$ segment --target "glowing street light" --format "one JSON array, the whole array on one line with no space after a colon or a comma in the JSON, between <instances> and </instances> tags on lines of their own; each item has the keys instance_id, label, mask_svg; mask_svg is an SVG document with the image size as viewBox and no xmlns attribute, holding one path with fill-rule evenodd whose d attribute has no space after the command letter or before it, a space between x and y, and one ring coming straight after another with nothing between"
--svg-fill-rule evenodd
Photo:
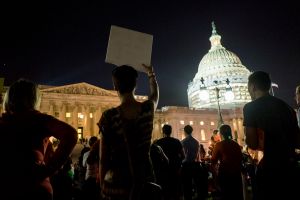
<instances>
[{"instance_id":1,"label":"glowing street light","mask_svg":"<svg viewBox=\"0 0 300 200\"><path fill-rule=\"evenodd\" d=\"M220 95L220 89L218 86L223 83L221 83L221 81L214 80L216 81L213 81L215 85L215 87L214 89L216 93L216 98L217 102L219 119L218 120L218 128L224 123L221 112L219 99L221 98ZM232 88L229 83L230 83L229 79L227 78L225 82L226 82L225 91L224 95L225 101L232 101L234 98L234 94L232 90ZM201 77L200 82L201 80L200 91L199 96L202 101L208 101L209 99L209 94L205 85L203 77Z\"/></svg>"}]
</instances>

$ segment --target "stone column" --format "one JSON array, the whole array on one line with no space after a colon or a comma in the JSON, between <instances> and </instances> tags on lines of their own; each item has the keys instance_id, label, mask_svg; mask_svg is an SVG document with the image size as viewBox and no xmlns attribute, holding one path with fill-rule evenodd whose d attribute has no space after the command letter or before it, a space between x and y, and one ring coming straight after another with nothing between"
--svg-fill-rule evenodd
<instances>
[{"instance_id":1,"label":"stone column","mask_svg":"<svg viewBox=\"0 0 300 200\"><path fill-rule=\"evenodd\" d=\"M62 103L61 107L61 111L59 113L59 119L65 122L66 122L66 104L64 103Z\"/></svg>"},{"instance_id":2,"label":"stone column","mask_svg":"<svg viewBox=\"0 0 300 200\"><path fill-rule=\"evenodd\" d=\"M73 123L72 123L74 128L77 130L78 128L78 107L75 103L72 113L72 119Z\"/></svg>"},{"instance_id":3,"label":"stone column","mask_svg":"<svg viewBox=\"0 0 300 200\"><path fill-rule=\"evenodd\" d=\"M97 124L99 121L102 114L102 109L99 105L99 107L97 107L96 106L95 111L93 115L93 123L94 121L93 131L96 136L99 136L99 128Z\"/></svg>"},{"instance_id":4,"label":"stone column","mask_svg":"<svg viewBox=\"0 0 300 200\"><path fill-rule=\"evenodd\" d=\"M54 103L52 102L50 102L49 115L54 116Z\"/></svg>"},{"instance_id":5,"label":"stone column","mask_svg":"<svg viewBox=\"0 0 300 200\"><path fill-rule=\"evenodd\" d=\"M90 109L89 109L90 107L86 105L87 106L83 106L84 123L85 130L84 131L84 136L85 138L92 135L90 126L91 128L91 123L89 113L90 113Z\"/></svg>"}]
</instances>

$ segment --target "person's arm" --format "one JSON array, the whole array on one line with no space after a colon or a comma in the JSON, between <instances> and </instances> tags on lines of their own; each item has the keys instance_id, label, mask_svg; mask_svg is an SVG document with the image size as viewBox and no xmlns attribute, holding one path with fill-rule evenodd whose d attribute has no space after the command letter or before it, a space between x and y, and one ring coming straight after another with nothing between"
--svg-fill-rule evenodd
<instances>
[{"instance_id":1,"label":"person's arm","mask_svg":"<svg viewBox=\"0 0 300 200\"><path fill-rule=\"evenodd\" d=\"M154 105L154 110L156 110L159 98L159 90L155 75L154 70L152 66L148 66L143 64L144 69L147 74L149 79L150 91L149 100L153 101Z\"/></svg>"},{"instance_id":2,"label":"person's arm","mask_svg":"<svg viewBox=\"0 0 300 200\"><path fill-rule=\"evenodd\" d=\"M54 174L57 170L59 170L68 159L68 158L71 153L77 142L77 133L75 129L71 126L66 123L55 118L49 116L45 124L49 135L54 137L58 139L59 140L59 144L53 155L49 160L46 165L46 173L50 176Z\"/></svg>"},{"instance_id":3,"label":"person's arm","mask_svg":"<svg viewBox=\"0 0 300 200\"><path fill-rule=\"evenodd\" d=\"M99 174L100 187L101 189L104 182L105 176L108 169L107 165L108 163L107 147L105 143L105 139L102 137L100 140L100 157Z\"/></svg>"},{"instance_id":4,"label":"person's arm","mask_svg":"<svg viewBox=\"0 0 300 200\"><path fill-rule=\"evenodd\" d=\"M258 135L257 133L257 129L252 127L245 127L245 130L244 128L246 138L245 141L248 147L253 150L257 150L259 145Z\"/></svg>"},{"instance_id":5,"label":"person's arm","mask_svg":"<svg viewBox=\"0 0 300 200\"><path fill-rule=\"evenodd\" d=\"M221 154L222 150L221 149L219 141L217 144L216 142L214 149L212 153L211 162L211 166L213 177L216 178L217 176L217 168L218 160L222 159L221 158Z\"/></svg>"},{"instance_id":6,"label":"person's arm","mask_svg":"<svg viewBox=\"0 0 300 200\"><path fill-rule=\"evenodd\" d=\"M179 157L182 163L183 159L184 161L185 155L185 153L182 145L179 141Z\"/></svg>"},{"instance_id":7,"label":"person's arm","mask_svg":"<svg viewBox=\"0 0 300 200\"><path fill-rule=\"evenodd\" d=\"M100 140L97 140L92 146L89 154L87 158L87 164L91 165L97 162L98 164L99 162L99 155L100 149L99 151Z\"/></svg>"},{"instance_id":8,"label":"person's arm","mask_svg":"<svg viewBox=\"0 0 300 200\"><path fill-rule=\"evenodd\" d=\"M110 159L109 161L110 155L109 148L108 148L106 139L105 135L110 133L109 128L111 127L106 117L106 113L105 111L102 115L100 120L98 124L99 128L100 140L99 146L100 144L99 151L99 178L100 188L103 188L104 181L107 170L108 172L109 165Z\"/></svg>"},{"instance_id":9,"label":"person's arm","mask_svg":"<svg viewBox=\"0 0 300 200\"><path fill-rule=\"evenodd\" d=\"M89 151L85 153L84 153L82 161L82 165L83 167L87 167L87 159L90 153L90 151Z\"/></svg>"},{"instance_id":10,"label":"person's arm","mask_svg":"<svg viewBox=\"0 0 300 200\"><path fill-rule=\"evenodd\" d=\"M218 154L220 154L219 149L219 144L217 143L214 148L213 152L212 153L211 162L212 166L216 165L218 161L220 155Z\"/></svg>"},{"instance_id":11,"label":"person's arm","mask_svg":"<svg viewBox=\"0 0 300 200\"><path fill-rule=\"evenodd\" d=\"M248 147L253 150L258 150L260 145L259 139L263 139L260 134L260 136L259 137L258 128L256 118L261 114L257 113L257 108L252 106L250 102L249 104L246 104L243 109L244 119L243 126L244 124L245 141Z\"/></svg>"}]
</instances>

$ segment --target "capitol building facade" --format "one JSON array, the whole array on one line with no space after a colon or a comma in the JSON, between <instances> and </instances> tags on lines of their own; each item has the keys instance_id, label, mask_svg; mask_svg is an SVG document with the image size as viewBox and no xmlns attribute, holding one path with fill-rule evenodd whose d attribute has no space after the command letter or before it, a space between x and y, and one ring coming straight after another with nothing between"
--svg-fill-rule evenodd
<instances>
[{"instance_id":1,"label":"capitol building facade","mask_svg":"<svg viewBox=\"0 0 300 200\"><path fill-rule=\"evenodd\" d=\"M213 26L212 36L210 38L211 44L211 48L207 54L203 57L199 65L198 71L193 80L188 86L188 93L189 107L167 106L157 110L155 114L153 134L153 140L163 137L161 128L165 124L171 125L173 129L172 136L181 140L184 138L183 127L189 123L193 128L193 136L206 147L208 147L213 130L217 128L219 119L218 110L216 106L216 100L215 86L220 88L220 108L224 123L228 124L232 127L233 133L233 138L243 145L244 138L242 106L251 100L247 91L247 79L250 72L241 62L239 58L233 53L225 49L221 44L221 36L217 34L215 26ZM92 136L99 136L99 130L97 124L103 112L107 109L118 106L120 102L116 91L106 89L83 82L68 85L56 86L48 86L40 85L41 97L40 111L48 114L68 123L77 129L79 138L88 138ZM227 85L223 81L228 78L234 94L234 99L228 103L223 97L224 95L222 89L226 89ZM200 87L203 82L209 93L209 98L203 101L199 98L200 94ZM141 101L147 100L147 96L141 96L137 95L136 100ZM215 84L214 81L220 81Z\"/></svg>"}]
</instances>

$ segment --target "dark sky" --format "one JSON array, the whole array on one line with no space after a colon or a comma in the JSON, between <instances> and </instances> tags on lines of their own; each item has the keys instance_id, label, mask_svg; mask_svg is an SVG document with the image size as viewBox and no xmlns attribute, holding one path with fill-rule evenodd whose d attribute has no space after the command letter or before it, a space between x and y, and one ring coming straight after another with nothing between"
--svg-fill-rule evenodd
<instances>
[{"instance_id":1,"label":"dark sky","mask_svg":"<svg viewBox=\"0 0 300 200\"><path fill-rule=\"evenodd\" d=\"M7 86L20 77L29 78L41 84L59 85L80 82L87 82L108 89L112 89L111 72L113 66L104 62L111 24L155 35L154 37L152 60L160 87L160 102L159 107L167 105L187 106L187 87L197 71L200 60L208 51L210 47L209 38L211 34L211 21L215 21L218 32L222 37L222 44L229 50L237 54L243 63L250 71L261 70L269 72L272 78L279 86L275 91L275 95L287 101L290 105L295 106L294 99L294 87L300 83L300 16L299 12L300 8L296 3L286 1L282 3L270 1L265 2L243 1L221 3L217 1L199 1L195 3L188 2L174 3L174 1L139 1L128 3L101 1L90 3L86 1L58 2L52 1L40 3L24 3L13 2L8 5L1 5L0 74L5 76ZM148 91L148 83L145 76L141 76L137 93L145 95Z\"/></svg>"}]
</instances>

